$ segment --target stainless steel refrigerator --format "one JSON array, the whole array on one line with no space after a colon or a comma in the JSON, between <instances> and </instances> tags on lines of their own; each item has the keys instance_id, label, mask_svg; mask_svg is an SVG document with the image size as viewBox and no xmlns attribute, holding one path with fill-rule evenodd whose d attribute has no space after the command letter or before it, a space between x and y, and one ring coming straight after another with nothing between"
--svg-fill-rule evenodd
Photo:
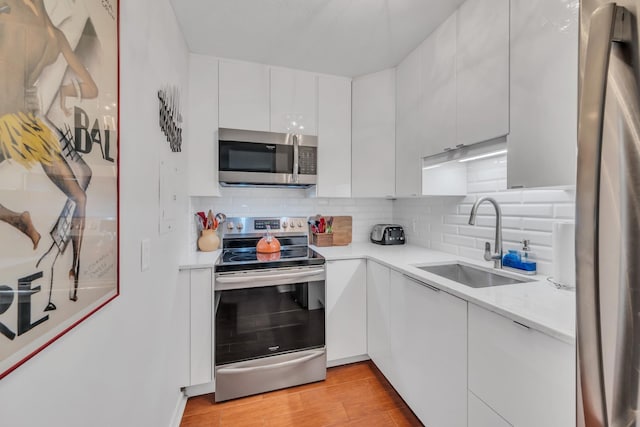
<instances>
[{"instance_id":1,"label":"stainless steel refrigerator","mask_svg":"<svg viewBox=\"0 0 640 427\"><path fill-rule=\"evenodd\" d=\"M580 0L580 81L578 139L578 165L576 215L577 319L577 387L578 425L590 427L640 425L638 402L640 386L640 128L638 19L640 12L640 0L620 0L617 4L599 0Z\"/></svg>"}]
</instances>

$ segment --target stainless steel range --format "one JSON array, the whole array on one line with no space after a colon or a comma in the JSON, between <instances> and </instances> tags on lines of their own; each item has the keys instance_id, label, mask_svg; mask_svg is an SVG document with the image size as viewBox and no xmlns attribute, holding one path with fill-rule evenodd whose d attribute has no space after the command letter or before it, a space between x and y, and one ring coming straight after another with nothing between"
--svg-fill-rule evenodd
<instances>
[{"instance_id":1,"label":"stainless steel range","mask_svg":"<svg viewBox=\"0 0 640 427\"><path fill-rule=\"evenodd\" d=\"M216 402L326 379L325 322L325 259L308 247L308 226L305 218L278 217L274 218L228 218L222 237L222 252L215 266L215 348ZM268 229L280 241L282 251L272 254L256 253L256 245Z\"/></svg>"}]
</instances>

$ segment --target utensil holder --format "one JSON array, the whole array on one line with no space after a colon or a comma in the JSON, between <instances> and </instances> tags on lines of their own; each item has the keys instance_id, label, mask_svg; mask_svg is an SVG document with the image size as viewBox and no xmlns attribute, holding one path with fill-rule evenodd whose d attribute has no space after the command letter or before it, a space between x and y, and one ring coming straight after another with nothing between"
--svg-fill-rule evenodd
<instances>
[{"instance_id":1,"label":"utensil holder","mask_svg":"<svg viewBox=\"0 0 640 427\"><path fill-rule=\"evenodd\" d=\"M201 231L201 235L198 240L197 244L200 251L207 252L214 251L219 248L220 240L216 233L214 229L205 229Z\"/></svg>"},{"instance_id":2,"label":"utensil holder","mask_svg":"<svg viewBox=\"0 0 640 427\"><path fill-rule=\"evenodd\" d=\"M324 247L333 246L333 234L331 233L312 233L312 244L318 247Z\"/></svg>"}]
</instances>

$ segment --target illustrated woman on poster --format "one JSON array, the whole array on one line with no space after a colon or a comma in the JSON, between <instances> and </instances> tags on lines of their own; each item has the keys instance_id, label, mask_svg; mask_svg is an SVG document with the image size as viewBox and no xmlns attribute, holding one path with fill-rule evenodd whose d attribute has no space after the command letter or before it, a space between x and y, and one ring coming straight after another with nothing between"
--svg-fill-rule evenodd
<instances>
[{"instance_id":1,"label":"illustrated woman on poster","mask_svg":"<svg viewBox=\"0 0 640 427\"><path fill-rule=\"evenodd\" d=\"M39 164L53 184L71 200L74 206L71 222L70 236L73 249L73 259L69 274L71 284L70 299L75 300L80 268L79 260L85 224L86 196L85 190L91 178L91 169L74 150L63 154L59 138L40 112L36 85L44 69L54 63L61 54L76 77L72 84L62 85L59 90L60 108L68 115L65 103L67 97L74 96L84 100L98 97L98 89L92 77L73 51L64 34L52 24L42 0L0 0L0 163L10 159L29 169L35 164ZM29 212L15 212L0 204L0 220L16 228L31 239L35 251L41 237L31 221ZM73 159L76 167L72 169L67 158Z\"/></svg>"}]
</instances>

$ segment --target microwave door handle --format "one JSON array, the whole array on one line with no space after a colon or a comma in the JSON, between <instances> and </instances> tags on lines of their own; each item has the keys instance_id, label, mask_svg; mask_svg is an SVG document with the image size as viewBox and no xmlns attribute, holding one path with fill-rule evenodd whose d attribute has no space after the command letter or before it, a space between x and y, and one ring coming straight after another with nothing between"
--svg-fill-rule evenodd
<instances>
[{"instance_id":1,"label":"microwave door handle","mask_svg":"<svg viewBox=\"0 0 640 427\"><path fill-rule=\"evenodd\" d=\"M293 134L295 135L291 136L293 137L293 171L292 175L293 179L293 183L298 183L299 179L299 142L298 135Z\"/></svg>"},{"instance_id":2,"label":"microwave door handle","mask_svg":"<svg viewBox=\"0 0 640 427\"><path fill-rule=\"evenodd\" d=\"M614 3L607 3L598 8L591 16L586 49L586 55L580 107L578 123L578 163L576 209L576 254L577 280L578 362L584 414L586 426L609 426L609 419L605 397L600 307L599 258L599 218L601 155L603 139L605 104L611 47L612 42L625 42L631 36L630 13Z\"/></svg>"}]
</instances>

